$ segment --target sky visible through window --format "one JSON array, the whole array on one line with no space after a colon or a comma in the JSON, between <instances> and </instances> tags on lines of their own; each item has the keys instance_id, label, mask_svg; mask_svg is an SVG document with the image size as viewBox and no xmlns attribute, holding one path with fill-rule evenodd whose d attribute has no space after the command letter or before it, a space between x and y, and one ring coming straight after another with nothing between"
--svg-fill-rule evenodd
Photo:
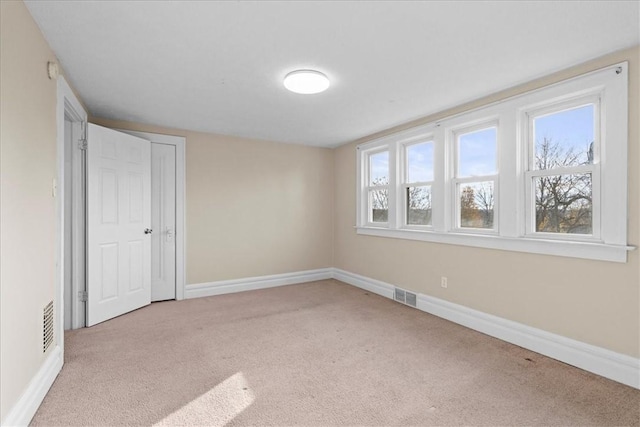
<instances>
[{"instance_id":1,"label":"sky visible through window","mask_svg":"<svg viewBox=\"0 0 640 427\"><path fill-rule=\"evenodd\" d=\"M534 139L536 142L536 155L539 151L542 143L546 138L552 144L557 144L561 154L567 154L572 149L574 154L579 154L578 159L579 164L589 163L588 154L590 145L594 140L594 103L576 108L566 110L543 116L538 117L534 119Z\"/></svg>"},{"instance_id":2,"label":"sky visible through window","mask_svg":"<svg viewBox=\"0 0 640 427\"><path fill-rule=\"evenodd\" d=\"M433 181L433 142L426 142L411 145L407 147L407 178L409 183L420 182L426 182Z\"/></svg>"},{"instance_id":3,"label":"sky visible through window","mask_svg":"<svg viewBox=\"0 0 640 427\"><path fill-rule=\"evenodd\" d=\"M370 185L383 185L388 184L389 180L389 151L385 151L370 155Z\"/></svg>"},{"instance_id":4,"label":"sky visible through window","mask_svg":"<svg viewBox=\"0 0 640 427\"><path fill-rule=\"evenodd\" d=\"M458 177L463 177L493 175L497 172L497 127L492 127L460 135L458 139Z\"/></svg>"},{"instance_id":5,"label":"sky visible through window","mask_svg":"<svg viewBox=\"0 0 640 427\"><path fill-rule=\"evenodd\" d=\"M579 154L579 163L588 163L588 153L590 145L594 140L594 104L587 105L534 118L534 136L537 148L544 138L558 144L561 153L566 154L572 149L575 154ZM484 129L459 135L458 140L458 177L484 176L497 173L497 127L491 127ZM433 142L427 142L407 146L407 182L427 182L433 180ZM389 175L389 153L385 151L371 155L370 159L371 175L371 184L379 184L388 183Z\"/></svg>"}]
</instances>

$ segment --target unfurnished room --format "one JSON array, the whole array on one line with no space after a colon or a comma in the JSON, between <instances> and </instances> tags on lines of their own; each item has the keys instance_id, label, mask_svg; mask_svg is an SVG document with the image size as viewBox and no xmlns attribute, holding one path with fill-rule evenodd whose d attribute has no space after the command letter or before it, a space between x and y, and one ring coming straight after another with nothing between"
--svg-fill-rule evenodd
<instances>
[{"instance_id":1,"label":"unfurnished room","mask_svg":"<svg viewBox=\"0 0 640 427\"><path fill-rule=\"evenodd\" d=\"M76 1L0 0L0 425L13 426L640 426L640 1Z\"/></svg>"}]
</instances>

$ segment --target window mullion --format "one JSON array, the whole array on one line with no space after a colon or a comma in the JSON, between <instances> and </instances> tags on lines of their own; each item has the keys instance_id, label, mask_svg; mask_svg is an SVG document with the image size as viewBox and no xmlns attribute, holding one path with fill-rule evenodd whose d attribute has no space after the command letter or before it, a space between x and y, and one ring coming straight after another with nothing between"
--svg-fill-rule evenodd
<instances>
[{"instance_id":1,"label":"window mullion","mask_svg":"<svg viewBox=\"0 0 640 427\"><path fill-rule=\"evenodd\" d=\"M499 218L497 231L500 236L511 237L517 237L523 234L524 219L522 218L524 211L522 205L524 198L522 191L524 184L521 173L523 169L522 165L523 157L521 151L521 141L517 138L518 130L518 124L509 109L504 109L500 112L498 134L498 161L499 175L496 180L497 189L496 193L499 199L496 211Z\"/></svg>"},{"instance_id":2,"label":"window mullion","mask_svg":"<svg viewBox=\"0 0 640 427\"><path fill-rule=\"evenodd\" d=\"M401 160L402 156L399 156L398 150L400 145L396 142L389 145L389 176L388 205L389 209L388 214L388 225L390 229L395 229L399 228L399 224L401 207L401 198L398 194L398 186L402 181L400 175L403 169L399 164Z\"/></svg>"},{"instance_id":3,"label":"window mullion","mask_svg":"<svg viewBox=\"0 0 640 427\"><path fill-rule=\"evenodd\" d=\"M448 143L446 136L445 128L440 126L436 128L433 135L434 151L434 179L432 187L432 225L434 230L440 232L445 232L449 230L449 220L451 208L450 206L449 185L450 168L448 164L450 159L446 149Z\"/></svg>"}]
</instances>

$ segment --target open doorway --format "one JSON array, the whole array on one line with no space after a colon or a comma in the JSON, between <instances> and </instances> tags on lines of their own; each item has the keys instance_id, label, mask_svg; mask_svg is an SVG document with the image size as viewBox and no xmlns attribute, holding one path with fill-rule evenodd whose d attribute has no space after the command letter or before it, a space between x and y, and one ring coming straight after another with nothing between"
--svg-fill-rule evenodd
<instances>
[{"instance_id":1,"label":"open doorway","mask_svg":"<svg viewBox=\"0 0 640 427\"><path fill-rule=\"evenodd\" d=\"M87 113L71 89L63 76L59 76L57 82L57 102L56 111L57 133L57 176L55 189L56 203L56 263L55 300L56 342L64 355L64 330L84 326L84 304L78 304L78 298L83 298L84 282L84 242L84 203L83 156L80 149L86 135Z\"/></svg>"},{"instance_id":2,"label":"open doorway","mask_svg":"<svg viewBox=\"0 0 640 427\"><path fill-rule=\"evenodd\" d=\"M86 327L86 302L89 290L87 289L86 226L86 191L87 161L86 157L87 123L87 113L62 76L58 80L58 94L57 117L58 138L57 153L58 162L57 187L57 227L56 314L58 343L63 351L64 330ZM171 210L174 216L170 223L165 223L165 216L156 236L173 247L174 266L171 276L176 277L172 284L175 290L172 294L162 293L153 300L174 299L184 299L185 270L185 138L175 136L119 130L146 139L159 148L158 152L170 153L169 160L174 167L172 171L175 205ZM168 158L161 156L166 164Z\"/></svg>"},{"instance_id":3,"label":"open doorway","mask_svg":"<svg viewBox=\"0 0 640 427\"><path fill-rule=\"evenodd\" d=\"M128 134L146 139L151 142L152 168L151 180L152 192L152 223L154 231L152 237L152 302L172 299L183 300L186 281L185 243L186 239L185 214L185 167L186 141L185 137L145 132L141 132L122 129L114 129Z\"/></svg>"},{"instance_id":4,"label":"open doorway","mask_svg":"<svg viewBox=\"0 0 640 427\"><path fill-rule=\"evenodd\" d=\"M86 215L85 204L85 176L86 160L84 154L84 149L86 134L86 121L76 114L73 108L66 107L64 117L64 169L61 175L62 179L60 183L62 189L60 197L63 205L63 260L61 265L64 301L64 330L80 328L84 326L86 312L84 302L86 298L85 291L85 268L86 264L85 249L85 219Z\"/></svg>"}]
</instances>

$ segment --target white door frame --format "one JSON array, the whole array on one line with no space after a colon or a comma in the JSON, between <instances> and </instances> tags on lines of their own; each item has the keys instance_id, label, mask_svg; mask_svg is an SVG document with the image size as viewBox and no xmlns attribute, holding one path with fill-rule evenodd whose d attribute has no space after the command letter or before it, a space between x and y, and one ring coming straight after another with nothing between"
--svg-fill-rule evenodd
<instances>
[{"instance_id":1,"label":"white door frame","mask_svg":"<svg viewBox=\"0 0 640 427\"><path fill-rule=\"evenodd\" d=\"M176 300L180 300L184 299L184 295L186 282L186 258L185 254L186 236L185 209L186 205L185 152L186 137L182 137L144 132L133 131L124 129L113 129L115 130L146 139L153 143L158 143L171 145L175 146L176 152L176 231L175 235L176 255Z\"/></svg>"},{"instance_id":2,"label":"white door frame","mask_svg":"<svg viewBox=\"0 0 640 427\"><path fill-rule=\"evenodd\" d=\"M73 199L72 212L65 212L65 198L69 196L65 194L65 149L69 149L65 142L65 115L71 119L73 126L78 129L87 125L87 112L77 98L63 76L59 76L57 82L56 118L57 138L57 167L57 182L54 189L56 200L56 229L55 242L56 264L54 303L56 314L56 342L62 352L62 360L64 360L64 285L65 281L64 256L64 239L69 230L65 230L65 215L78 214L77 209L83 209L83 201L78 197ZM80 316L78 299L77 294L70 299L76 307L73 311L72 328L84 326L83 310ZM84 272L74 266L72 270L72 283L77 286L84 281ZM77 222L72 223L75 239L81 240L84 225ZM79 253L84 253L84 248L73 243L72 256L76 260ZM72 170L72 189L80 188L81 182L75 182L74 178L78 176L78 170ZM75 149L72 153L72 165L81 166L76 160L79 156ZM73 277L78 275L83 277Z\"/></svg>"}]
</instances>

